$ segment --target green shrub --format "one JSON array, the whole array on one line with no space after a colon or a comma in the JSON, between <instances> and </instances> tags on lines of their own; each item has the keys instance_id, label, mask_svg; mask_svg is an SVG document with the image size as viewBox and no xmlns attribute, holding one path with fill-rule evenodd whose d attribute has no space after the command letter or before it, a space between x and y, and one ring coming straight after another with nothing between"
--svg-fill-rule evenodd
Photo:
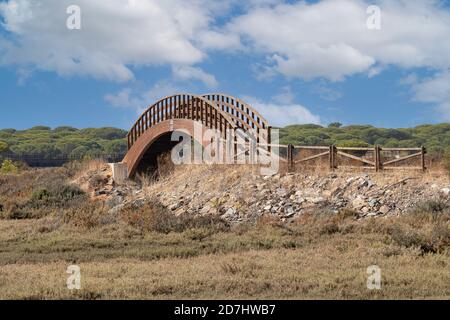
<instances>
[{"instance_id":1,"label":"green shrub","mask_svg":"<svg viewBox=\"0 0 450 320\"><path fill-rule=\"evenodd\" d=\"M56 184L50 186L46 188L39 189L33 192L31 197L31 201L41 201L49 203L58 203L72 200L85 195L84 191L83 191L78 187L74 185L64 185Z\"/></svg>"},{"instance_id":2,"label":"green shrub","mask_svg":"<svg viewBox=\"0 0 450 320\"><path fill-rule=\"evenodd\" d=\"M364 141L355 139L351 139L353 140L349 140L339 141L337 144L338 147L367 147L370 145Z\"/></svg>"},{"instance_id":3,"label":"green shrub","mask_svg":"<svg viewBox=\"0 0 450 320\"><path fill-rule=\"evenodd\" d=\"M2 141L0 141L0 153L4 152L8 150L8 144L6 142Z\"/></svg>"},{"instance_id":4,"label":"green shrub","mask_svg":"<svg viewBox=\"0 0 450 320\"><path fill-rule=\"evenodd\" d=\"M5 159L2 164L0 168L0 174L17 174L19 171L18 167L10 160L9 159Z\"/></svg>"},{"instance_id":5,"label":"green shrub","mask_svg":"<svg viewBox=\"0 0 450 320\"><path fill-rule=\"evenodd\" d=\"M31 199L34 200L46 200L50 198L50 193L45 189L40 189L42 190L35 191L32 195Z\"/></svg>"}]
</instances>

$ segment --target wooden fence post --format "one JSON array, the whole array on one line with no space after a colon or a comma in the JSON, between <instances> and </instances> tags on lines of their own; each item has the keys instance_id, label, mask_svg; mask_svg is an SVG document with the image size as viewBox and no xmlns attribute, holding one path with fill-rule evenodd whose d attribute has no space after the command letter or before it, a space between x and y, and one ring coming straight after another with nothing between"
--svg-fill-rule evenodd
<instances>
[{"instance_id":1,"label":"wooden fence post","mask_svg":"<svg viewBox=\"0 0 450 320\"><path fill-rule=\"evenodd\" d=\"M377 173L380 169L380 149L378 145L377 144L374 148L374 158L375 166L375 170Z\"/></svg>"},{"instance_id":2,"label":"wooden fence post","mask_svg":"<svg viewBox=\"0 0 450 320\"><path fill-rule=\"evenodd\" d=\"M426 165L425 161L426 149L423 145L421 148L421 163L422 171L426 171Z\"/></svg>"},{"instance_id":3,"label":"wooden fence post","mask_svg":"<svg viewBox=\"0 0 450 320\"><path fill-rule=\"evenodd\" d=\"M330 170L332 170L333 171L336 167L336 163L335 159L336 153L336 147L333 145L329 147L329 162Z\"/></svg>"},{"instance_id":4,"label":"wooden fence post","mask_svg":"<svg viewBox=\"0 0 450 320\"><path fill-rule=\"evenodd\" d=\"M292 144L288 144L287 151L288 168L288 172L292 172L294 167L293 151L294 147Z\"/></svg>"}]
</instances>

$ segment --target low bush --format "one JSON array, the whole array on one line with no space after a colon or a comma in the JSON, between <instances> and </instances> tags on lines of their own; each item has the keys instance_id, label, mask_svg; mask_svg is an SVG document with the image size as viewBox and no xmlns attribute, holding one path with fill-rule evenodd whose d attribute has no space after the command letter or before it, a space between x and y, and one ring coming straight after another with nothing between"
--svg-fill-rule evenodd
<instances>
[{"instance_id":1,"label":"low bush","mask_svg":"<svg viewBox=\"0 0 450 320\"><path fill-rule=\"evenodd\" d=\"M450 203L447 198L434 198L436 199L431 199L420 203L415 206L412 211L414 213L430 213L434 215L435 216L437 216L442 213L446 212L450 212Z\"/></svg>"},{"instance_id":2,"label":"low bush","mask_svg":"<svg viewBox=\"0 0 450 320\"><path fill-rule=\"evenodd\" d=\"M86 194L78 187L67 183L67 178L62 170L55 169L38 171L34 170L22 173L15 176L8 175L4 176L0 176L0 202L2 207L0 211L0 218L7 219L27 219L40 218L46 216L63 209L82 206L86 202L87 198Z\"/></svg>"},{"instance_id":3,"label":"low bush","mask_svg":"<svg viewBox=\"0 0 450 320\"><path fill-rule=\"evenodd\" d=\"M4 175L11 174L16 174L19 172L19 168L10 160L9 159L5 159L2 164L0 168L0 174Z\"/></svg>"},{"instance_id":4,"label":"low bush","mask_svg":"<svg viewBox=\"0 0 450 320\"><path fill-rule=\"evenodd\" d=\"M396 219L394 223L389 229L389 234L394 242L400 246L405 247L419 247L422 253L437 252L441 252L450 249L450 207L448 201L442 198L428 200L417 205L408 213Z\"/></svg>"},{"instance_id":5,"label":"low bush","mask_svg":"<svg viewBox=\"0 0 450 320\"><path fill-rule=\"evenodd\" d=\"M48 207L66 207L72 205L74 200L76 201L81 200L85 201L85 193L78 187L74 185L66 184L62 183L55 183L43 188L37 190L33 192L29 201L28 204L31 207L37 208Z\"/></svg>"},{"instance_id":6,"label":"low bush","mask_svg":"<svg viewBox=\"0 0 450 320\"><path fill-rule=\"evenodd\" d=\"M444 166L447 171L450 172L450 149L449 149L444 153L443 162Z\"/></svg>"},{"instance_id":7,"label":"low bush","mask_svg":"<svg viewBox=\"0 0 450 320\"><path fill-rule=\"evenodd\" d=\"M98 202L87 201L77 206L73 206L67 209L60 212L57 217L65 224L70 224L83 229L90 229L106 224L103 219L106 215L106 211L102 203Z\"/></svg>"},{"instance_id":8,"label":"low bush","mask_svg":"<svg viewBox=\"0 0 450 320\"><path fill-rule=\"evenodd\" d=\"M121 218L127 223L144 231L153 231L161 233L182 232L188 229L202 229L207 228L213 231L225 231L230 229L228 223L218 217L212 216L208 217L184 215L180 216L176 216L173 214L158 202L146 203L143 207L138 208L131 206L127 206L121 213ZM197 233L196 237L200 235Z\"/></svg>"},{"instance_id":9,"label":"low bush","mask_svg":"<svg viewBox=\"0 0 450 320\"><path fill-rule=\"evenodd\" d=\"M417 231L407 227L403 226L396 225L390 230L390 235L393 241L398 245L404 247L418 247L422 250L426 251L430 251L432 249L429 244L427 240L425 235L421 234Z\"/></svg>"},{"instance_id":10,"label":"low bush","mask_svg":"<svg viewBox=\"0 0 450 320\"><path fill-rule=\"evenodd\" d=\"M105 185L108 181L104 176L97 174L93 176L89 179L89 186L95 188L97 188Z\"/></svg>"}]
</instances>

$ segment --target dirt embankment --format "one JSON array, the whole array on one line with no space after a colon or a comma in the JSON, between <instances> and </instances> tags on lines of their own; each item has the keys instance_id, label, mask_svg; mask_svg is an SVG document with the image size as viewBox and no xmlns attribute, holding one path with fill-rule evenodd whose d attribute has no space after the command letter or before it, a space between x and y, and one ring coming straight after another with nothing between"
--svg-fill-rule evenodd
<instances>
[{"instance_id":1,"label":"dirt embankment","mask_svg":"<svg viewBox=\"0 0 450 320\"><path fill-rule=\"evenodd\" d=\"M119 186L114 184L108 165L103 164L88 170L74 180L95 199L102 200L109 206L111 211L118 211L129 203L139 207L147 202L158 201L177 215L217 215L230 222L248 221L256 220L262 216L276 217L282 220L289 220L311 211L328 211L333 214L345 209L354 211L359 218L402 214L422 203L437 199L450 202L450 180L447 175L439 173L427 173L407 171L374 173L334 172L304 172L267 176L260 175L257 169L241 166L195 166L174 168L174 172L157 180L145 178Z\"/></svg>"}]
</instances>

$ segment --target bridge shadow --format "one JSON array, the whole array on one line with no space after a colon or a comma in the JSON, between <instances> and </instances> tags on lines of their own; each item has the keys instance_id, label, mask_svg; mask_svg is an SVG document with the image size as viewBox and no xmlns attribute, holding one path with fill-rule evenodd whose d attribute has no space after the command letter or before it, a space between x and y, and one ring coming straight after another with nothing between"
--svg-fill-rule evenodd
<instances>
[{"instance_id":1,"label":"bridge shadow","mask_svg":"<svg viewBox=\"0 0 450 320\"><path fill-rule=\"evenodd\" d=\"M180 142L171 140L172 132L167 132L155 140L149 147L142 157L136 170L136 174L142 176L144 175L153 177L158 178L162 169L167 169L172 163L170 155L173 148ZM164 166L166 168L161 168Z\"/></svg>"}]
</instances>

